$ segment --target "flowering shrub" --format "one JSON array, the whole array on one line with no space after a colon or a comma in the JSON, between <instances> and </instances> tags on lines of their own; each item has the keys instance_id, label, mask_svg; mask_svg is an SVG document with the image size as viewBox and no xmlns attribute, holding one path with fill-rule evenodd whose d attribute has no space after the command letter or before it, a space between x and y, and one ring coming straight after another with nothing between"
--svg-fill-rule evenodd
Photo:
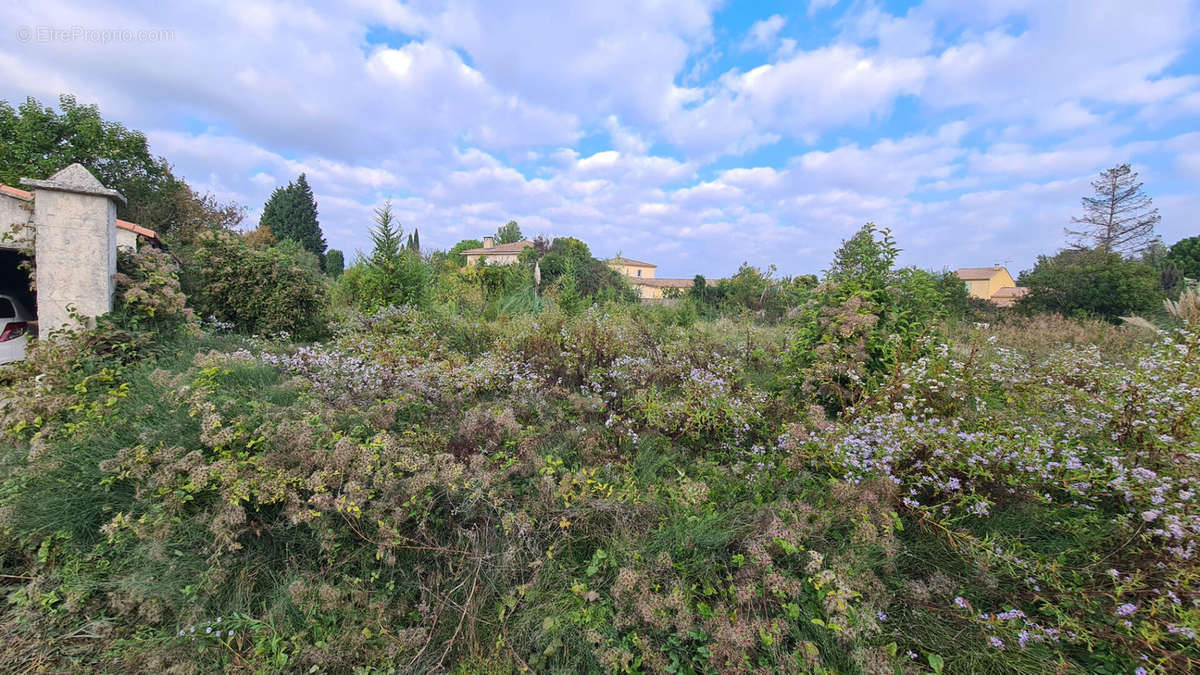
<instances>
[{"instance_id":1,"label":"flowering shrub","mask_svg":"<svg viewBox=\"0 0 1200 675\"><path fill-rule=\"evenodd\" d=\"M896 486L909 515L993 577L993 587L980 592L971 603L958 602L964 624L973 624L993 648L1070 650L1066 643L1089 649L1099 648L1169 670L1187 670L1200 655L1193 637L1197 619L1197 536L1200 532L1196 478L1200 452L1196 436L1200 421L1200 337L1186 330L1163 336L1130 365L1106 360L1096 345L1065 346L1037 361L1010 349L998 348L996 360L988 363L956 355L946 346L912 364L874 401L796 447L800 457L852 483L882 479Z\"/></svg>"}]
</instances>

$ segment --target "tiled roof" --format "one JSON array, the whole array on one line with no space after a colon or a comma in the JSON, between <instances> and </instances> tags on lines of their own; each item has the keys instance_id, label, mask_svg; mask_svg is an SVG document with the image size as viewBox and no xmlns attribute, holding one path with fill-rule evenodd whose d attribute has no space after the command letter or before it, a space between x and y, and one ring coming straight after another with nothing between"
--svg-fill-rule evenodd
<instances>
[{"instance_id":1,"label":"tiled roof","mask_svg":"<svg viewBox=\"0 0 1200 675\"><path fill-rule=\"evenodd\" d=\"M133 223L118 219L116 222L116 227L126 230L151 239L158 239L156 232Z\"/></svg>"},{"instance_id":2,"label":"tiled roof","mask_svg":"<svg viewBox=\"0 0 1200 675\"><path fill-rule=\"evenodd\" d=\"M533 241L524 240L518 242L496 245L490 248L477 248L464 250L460 252L463 255L483 255L506 254L518 253L528 247L533 245Z\"/></svg>"},{"instance_id":3,"label":"tiled roof","mask_svg":"<svg viewBox=\"0 0 1200 675\"><path fill-rule=\"evenodd\" d=\"M1004 287L996 290L991 297L996 298L1017 298L1025 296L1029 293L1029 289L1026 287Z\"/></svg>"},{"instance_id":4,"label":"tiled roof","mask_svg":"<svg viewBox=\"0 0 1200 675\"><path fill-rule=\"evenodd\" d=\"M28 201L32 199L32 193L27 191L1 184L0 185L0 194L4 194L8 196Z\"/></svg>"},{"instance_id":5,"label":"tiled roof","mask_svg":"<svg viewBox=\"0 0 1200 675\"><path fill-rule=\"evenodd\" d=\"M977 280L987 280L998 274L1002 271L1007 271L1002 267L988 267L984 268L964 268L956 270L956 273L960 279L964 281Z\"/></svg>"},{"instance_id":6,"label":"tiled roof","mask_svg":"<svg viewBox=\"0 0 1200 675\"><path fill-rule=\"evenodd\" d=\"M609 263L614 263L623 265L636 267L655 268L658 266L651 263L643 262L619 256L608 260Z\"/></svg>"},{"instance_id":7,"label":"tiled roof","mask_svg":"<svg viewBox=\"0 0 1200 675\"><path fill-rule=\"evenodd\" d=\"M658 287L663 288L667 287L672 288L690 288L694 286L694 279L660 278L648 278L626 277L631 283L639 286ZM715 285L717 280L706 280L707 285Z\"/></svg>"},{"instance_id":8,"label":"tiled roof","mask_svg":"<svg viewBox=\"0 0 1200 675\"><path fill-rule=\"evenodd\" d=\"M158 240L158 237L155 231L130 222L118 219L115 224L117 228L123 229L151 239ZM0 184L0 193L12 197L24 200L32 200L33 196L31 192L23 190L2 184Z\"/></svg>"}]
</instances>

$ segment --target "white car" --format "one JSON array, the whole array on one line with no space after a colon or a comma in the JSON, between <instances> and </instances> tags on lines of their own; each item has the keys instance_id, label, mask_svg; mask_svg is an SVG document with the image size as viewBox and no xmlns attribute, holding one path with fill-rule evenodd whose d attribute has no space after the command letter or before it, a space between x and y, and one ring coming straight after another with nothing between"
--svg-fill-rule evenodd
<instances>
[{"instance_id":1,"label":"white car","mask_svg":"<svg viewBox=\"0 0 1200 675\"><path fill-rule=\"evenodd\" d=\"M36 318L20 301L9 295L0 295L0 364L23 360L30 335L33 331Z\"/></svg>"}]
</instances>

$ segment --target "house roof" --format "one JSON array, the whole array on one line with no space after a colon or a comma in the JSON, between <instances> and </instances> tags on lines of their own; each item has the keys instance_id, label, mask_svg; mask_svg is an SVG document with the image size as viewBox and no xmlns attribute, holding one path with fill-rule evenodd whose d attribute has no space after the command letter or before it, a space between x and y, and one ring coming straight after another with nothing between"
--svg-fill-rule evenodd
<instances>
[{"instance_id":1,"label":"house roof","mask_svg":"<svg viewBox=\"0 0 1200 675\"><path fill-rule=\"evenodd\" d=\"M957 275L962 281L981 280L988 280L1003 271L1008 271L1003 267L988 267L984 268L964 268L956 270Z\"/></svg>"},{"instance_id":2,"label":"house roof","mask_svg":"<svg viewBox=\"0 0 1200 675\"><path fill-rule=\"evenodd\" d=\"M1004 287L996 290L992 295L993 298L1017 298L1025 296L1029 293L1029 289L1026 287Z\"/></svg>"},{"instance_id":3,"label":"house roof","mask_svg":"<svg viewBox=\"0 0 1200 675\"><path fill-rule=\"evenodd\" d=\"M608 260L609 263L614 263L633 267L656 268L656 264L649 263L618 256Z\"/></svg>"},{"instance_id":4,"label":"house roof","mask_svg":"<svg viewBox=\"0 0 1200 675\"><path fill-rule=\"evenodd\" d=\"M484 255L507 254L518 253L528 247L533 246L533 242L528 240L522 240L522 241L505 244L501 244L488 248L481 248L467 249L460 252L463 255Z\"/></svg>"},{"instance_id":5,"label":"house roof","mask_svg":"<svg viewBox=\"0 0 1200 675\"><path fill-rule=\"evenodd\" d=\"M141 226L124 220L117 219L115 224L117 228L127 230L156 241L160 241L156 232L147 228ZM0 184L0 194L27 201L31 201L33 197L32 193L28 191L2 184Z\"/></svg>"},{"instance_id":6,"label":"house roof","mask_svg":"<svg viewBox=\"0 0 1200 675\"><path fill-rule=\"evenodd\" d=\"M628 279L633 285L666 288L690 288L694 286L694 279L662 278L645 278L629 277ZM706 280L707 285L715 285L717 280Z\"/></svg>"}]
</instances>

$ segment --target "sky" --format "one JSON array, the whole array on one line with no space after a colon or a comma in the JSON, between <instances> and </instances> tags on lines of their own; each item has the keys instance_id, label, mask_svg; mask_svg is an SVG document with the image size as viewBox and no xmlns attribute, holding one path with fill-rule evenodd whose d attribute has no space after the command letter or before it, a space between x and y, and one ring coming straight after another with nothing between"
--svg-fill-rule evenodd
<instances>
[{"instance_id":1,"label":"sky","mask_svg":"<svg viewBox=\"0 0 1200 675\"><path fill-rule=\"evenodd\" d=\"M1100 170L1131 162L1163 216L1158 232L1168 244L1200 231L1200 0L1009 0L809 0L746 2L627 0L568 2L350 0L342 3L7 0L0 7L0 98L16 105L30 95L48 106L63 92L99 106L103 116L147 133L153 154L164 156L194 188L247 207L246 226L254 226L271 190L305 172L318 200L321 224L331 249L367 250L373 210L389 198L407 231L418 227L424 247L448 248L461 239L482 237L513 218L527 236L577 236L599 257L620 255L658 264L661 277L728 276L744 262L792 275L825 270L839 244L868 220L894 231L903 264L938 270L1001 263L1019 271L1066 245L1063 233Z\"/></svg>"}]
</instances>

